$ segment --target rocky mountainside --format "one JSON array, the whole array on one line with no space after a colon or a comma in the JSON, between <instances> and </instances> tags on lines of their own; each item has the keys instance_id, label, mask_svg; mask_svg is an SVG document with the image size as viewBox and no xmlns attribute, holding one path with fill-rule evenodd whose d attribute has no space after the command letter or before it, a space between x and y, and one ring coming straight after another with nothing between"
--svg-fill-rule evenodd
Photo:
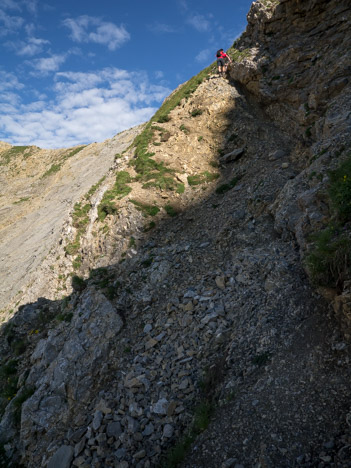
<instances>
[{"instance_id":1,"label":"rocky mountainside","mask_svg":"<svg viewBox=\"0 0 351 468\"><path fill-rule=\"evenodd\" d=\"M233 60L227 79L216 76L213 65L174 91L148 123L98 145L46 153L36 148L0 147L3 172L1 251L6 279L2 287L4 305L1 348L0 388L2 411L0 465L35 467L214 467L346 467L351 465L350 351L351 167L350 134L350 7L348 1L261 0L251 4L246 31L228 52Z\"/></svg>"}]
</instances>

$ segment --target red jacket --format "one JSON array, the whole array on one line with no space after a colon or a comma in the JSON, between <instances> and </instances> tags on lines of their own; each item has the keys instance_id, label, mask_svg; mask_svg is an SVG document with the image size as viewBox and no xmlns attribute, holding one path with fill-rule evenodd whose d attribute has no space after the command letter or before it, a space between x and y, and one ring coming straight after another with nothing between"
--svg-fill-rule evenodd
<instances>
[{"instance_id":1,"label":"red jacket","mask_svg":"<svg viewBox=\"0 0 351 468\"><path fill-rule=\"evenodd\" d=\"M222 51L220 56L217 56L217 59L229 57L228 56L225 52Z\"/></svg>"}]
</instances>

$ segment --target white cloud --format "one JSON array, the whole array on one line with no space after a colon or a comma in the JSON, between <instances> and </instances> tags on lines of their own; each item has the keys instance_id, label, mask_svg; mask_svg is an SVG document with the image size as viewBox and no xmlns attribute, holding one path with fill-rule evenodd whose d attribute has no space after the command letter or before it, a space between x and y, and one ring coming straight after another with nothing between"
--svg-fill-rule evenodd
<instances>
[{"instance_id":1,"label":"white cloud","mask_svg":"<svg viewBox=\"0 0 351 468\"><path fill-rule=\"evenodd\" d=\"M4 10L0 9L0 25L2 25L0 28L0 36L5 36L9 34L13 33L17 31L20 29L24 22L24 18L17 16L11 16L7 14Z\"/></svg>"},{"instance_id":2,"label":"white cloud","mask_svg":"<svg viewBox=\"0 0 351 468\"><path fill-rule=\"evenodd\" d=\"M81 43L86 43L90 42L105 45L107 46L109 50L114 50L130 39L130 35L126 30L123 25L118 26L110 22L105 22L98 18L85 15L74 19L69 18L63 21L63 25L67 27L71 32L70 36L73 41Z\"/></svg>"},{"instance_id":3,"label":"white cloud","mask_svg":"<svg viewBox=\"0 0 351 468\"><path fill-rule=\"evenodd\" d=\"M10 9L21 10L21 8L18 2L16 2L13 0L2 0L2 8L5 9Z\"/></svg>"},{"instance_id":4,"label":"white cloud","mask_svg":"<svg viewBox=\"0 0 351 468\"><path fill-rule=\"evenodd\" d=\"M64 63L67 57L67 54L56 54L49 57L32 60L31 62L26 62L36 70L32 74L36 75L39 74L46 76L51 72L55 72L59 70L60 65Z\"/></svg>"},{"instance_id":5,"label":"white cloud","mask_svg":"<svg viewBox=\"0 0 351 468\"><path fill-rule=\"evenodd\" d=\"M187 12L189 9L188 5L186 0L179 0L179 2L178 2L180 7L183 12Z\"/></svg>"},{"instance_id":6,"label":"white cloud","mask_svg":"<svg viewBox=\"0 0 351 468\"><path fill-rule=\"evenodd\" d=\"M51 43L47 40L41 39L33 37L28 37L26 41L9 41L5 44L13 50L15 51L16 55L23 56L33 56L42 52L45 45Z\"/></svg>"},{"instance_id":7,"label":"white cloud","mask_svg":"<svg viewBox=\"0 0 351 468\"><path fill-rule=\"evenodd\" d=\"M195 58L196 61L200 63L202 63L210 61L212 57L211 56L211 52L213 56L214 55L212 49L205 49L201 51L200 51Z\"/></svg>"},{"instance_id":8,"label":"white cloud","mask_svg":"<svg viewBox=\"0 0 351 468\"><path fill-rule=\"evenodd\" d=\"M38 0L23 0L24 5L25 5L29 12L35 15L37 12L37 10Z\"/></svg>"},{"instance_id":9,"label":"white cloud","mask_svg":"<svg viewBox=\"0 0 351 468\"><path fill-rule=\"evenodd\" d=\"M7 90L19 90L25 87L24 86L24 85L18 81L18 79L16 75L12 73L1 71L0 72L0 92L2 93Z\"/></svg>"},{"instance_id":10,"label":"white cloud","mask_svg":"<svg viewBox=\"0 0 351 468\"><path fill-rule=\"evenodd\" d=\"M174 27L170 25L162 23L156 22L155 22L147 27L152 32L161 34L166 33L176 33L177 31L178 30Z\"/></svg>"},{"instance_id":11,"label":"white cloud","mask_svg":"<svg viewBox=\"0 0 351 468\"><path fill-rule=\"evenodd\" d=\"M194 27L197 31L202 32L206 32L210 30L210 22L202 15L193 15L187 18L187 23Z\"/></svg>"},{"instance_id":12,"label":"white cloud","mask_svg":"<svg viewBox=\"0 0 351 468\"><path fill-rule=\"evenodd\" d=\"M8 98L8 104L5 113L3 106L5 104L0 93L0 139L6 140L14 144L34 144L45 148L66 147L78 144L104 140L125 129L141 123L149 119L157 109L160 102L171 92L168 88L150 83L146 73L129 72L111 67L88 73L62 72L55 74L54 97L49 100L42 96L29 104L22 104L18 101Z\"/></svg>"}]
</instances>

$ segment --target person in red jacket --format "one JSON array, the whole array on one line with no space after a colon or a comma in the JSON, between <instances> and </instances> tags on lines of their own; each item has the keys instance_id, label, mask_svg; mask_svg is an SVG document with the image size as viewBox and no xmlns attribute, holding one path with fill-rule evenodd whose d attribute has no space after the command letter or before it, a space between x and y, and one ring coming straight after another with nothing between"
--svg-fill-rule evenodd
<instances>
[{"instance_id":1,"label":"person in red jacket","mask_svg":"<svg viewBox=\"0 0 351 468\"><path fill-rule=\"evenodd\" d=\"M224 49L219 49L216 54L217 60L218 72L220 76L225 76L225 74L227 70L228 62L232 62L231 58L222 50Z\"/></svg>"}]
</instances>

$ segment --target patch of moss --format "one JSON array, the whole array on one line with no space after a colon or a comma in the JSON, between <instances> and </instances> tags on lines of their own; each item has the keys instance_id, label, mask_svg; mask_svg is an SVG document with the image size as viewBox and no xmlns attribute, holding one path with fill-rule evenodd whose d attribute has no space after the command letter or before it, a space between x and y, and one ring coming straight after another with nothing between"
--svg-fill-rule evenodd
<instances>
[{"instance_id":1,"label":"patch of moss","mask_svg":"<svg viewBox=\"0 0 351 468\"><path fill-rule=\"evenodd\" d=\"M219 178L220 175L217 173L211 173L207 171L205 171L205 172L191 176L188 176L187 181L188 179L188 183L190 186L194 186L202 184L211 182Z\"/></svg>"},{"instance_id":2,"label":"patch of moss","mask_svg":"<svg viewBox=\"0 0 351 468\"><path fill-rule=\"evenodd\" d=\"M73 290L79 292L83 291L86 287L86 281L82 278L76 275L72 276L72 286Z\"/></svg>"},{"instance_id":3,"label":"patch of moss","mask_svg":"<svg viewBox=\"0 0 351 468\"><path fill-rule=\"evenodd\" d=\"M106 178L106 176L103 176L99 181L90 188L90 190L86 193L85 198L90 198L96 191Z\"/></svg>"},{"instance_id":4,"label":"patch of moss","mask_svg":"<svg viewBox=\"0 0 351 468\"><path fill-rule=\"evenodd\" d=\"M347 159L336 169L329 172L329 181L328 193L330 209L330 220L325 229L311 236L312 243L312 247L307 255L305 260L313 282L318 285L335 287L341 290L343 284L346 279L350 278L351 272L351 226L350 222L351 210L351 153L349 153Z\"/></svg>"},{"instance_id":5,"label":"patch of moss","mask_svg":"<svg viewBox=\"0 0 351 468\"><path fill-rule=\"evenodd\" d=\"M187 135L191 132L190 131L184 124L181 124L179 128L182 131Z\"/></svg>"},{"instance_id":6,"label":"patch of moss","mask_svg":"<svg viewBox=\"0 0 351 468\"><path fill-rule=\"evenodd\" d=\"M19 204L30 200L30 197L24 197L15 202L12 204Z\"/></svg>"},{"instance_id":7,"label":"patch of moss","mask_svg":"<svg viewBox=\"0 0 351 468\"><path fill-rule=\"evenodd\" d=\"M133 190L127 184L133 181L130 175L127 171L121 171L117 172L114 186L109 190L106 191L98 207L98 220L103 221L107 215L112 215L118 212L116 204L113 201L117 199L121 199L126 196Z\"/></svg>"},{"instance_id":8,"label":"patch of moss","mask_svg":"<svg viewBox=\"0 0 351 468\"><path fill-rule=\"evenodd\" d=\"M134 204L137 210L142 212L144 216L155 216L160 210L156 205L152 205L143 203L136 200L130 200L130 202Z\"/></svg>"},{"instance_id":9,"label":"patch of moss","mask_svg":"<svg viewBox=\"0 0 351 468\"><path fill-rule=\"evenodd\" d=\"M170 217L174 217L178 215L178 213L174 207L169 204L167 204L164 208L166 212Z\"/></svg>"},{"instance_id":10,"label":"patch of moss","mask_svg":"<svg viewBox=\"0 0 351 468\"><path fill-rule=\"evenodd\" d=\"M71 151L66 155L65 154L65 159L67 159L75 155L87 146L85 145L81 145L83 146L80 146L76 148Z\"/></svg>"},{"instance_id":11,"label":"patch of moss","mask_svg":"<svg viewBox=\"0 0 351 468\"><path fill-rule=\"evenodd\" d=\"M234 188L237 183L239 180L239 178L238 177L234 177L229 183L223 184L216 188L216 193L219 194L223 194Z\"/></svg>"},{"instance_id":12,"label":"patch of moss","mask_svg":"<svg viewBox=\"0 0 351 468\"><path fill-rule=\"evenodd\" d=\"M62 163L58 163L60 164L52 164L52 165L42 176L42 178L48 177L56 173L61 169L62 165Z\"/></svg>"},{"instance_id":13,"label":"patch of moss","mask_svg":"<svg viewBox=\"0 0 351 468\"><path fill-rule=\"evenodd\" d=\"M202 115L203 111L202 109L195 109L189 114L193 117L197 117L196 116Z\"/></svg>"},{"instance_id":14,"label":"patch of moss","mask_svg":"<svg viewBox=\"0 0 351 468\"><path fill-rule=\"evenodd\" d=\"M21 154L23 154L24 158L25 158L29 157L30 153L24 155L24 152L31 146L13 146L13 147L3 152L0 156L0 166L9 164L11 160Z\"/></svg>"}]
</instances>

